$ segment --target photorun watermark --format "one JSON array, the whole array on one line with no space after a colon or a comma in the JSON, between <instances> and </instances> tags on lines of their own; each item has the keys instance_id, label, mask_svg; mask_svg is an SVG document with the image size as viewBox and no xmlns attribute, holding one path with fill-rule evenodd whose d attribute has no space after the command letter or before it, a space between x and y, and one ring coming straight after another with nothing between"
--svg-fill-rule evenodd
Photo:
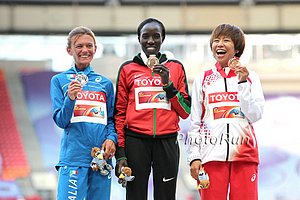
<instances>
[{"instance_id":1,"label":"photorun watermark","mask_svg":"<svg viewBox=\"0 0 300 200\"><path fill-rule=\"evenodd\" d=\"M178 135L178 141L183 141L181 142L185 145L223 145L224 143L234 145L246 145L253 146L253 140L251 143L251 138L248 136L233 136L229 134L231 133L223 133L218 137L214 136L200 135L193 137L185 133L179 132Z\"/></svg>"}]
</instances>

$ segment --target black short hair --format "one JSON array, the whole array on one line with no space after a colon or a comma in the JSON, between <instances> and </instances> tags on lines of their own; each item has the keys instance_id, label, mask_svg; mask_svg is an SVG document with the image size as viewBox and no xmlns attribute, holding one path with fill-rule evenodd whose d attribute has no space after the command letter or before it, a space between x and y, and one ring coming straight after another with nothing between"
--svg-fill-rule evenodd
<instances>
[{"instance_id":1,"label":"black short hair","mask_svg":"<svg viewBox=\"0 0 300 200\"><path fill-rule=\"evenodd\" d=\"M162 39L164 42L165 36L165 28L162 22L155 18L148 18L146 19L140 23L137 30L138 38L140 37L141 30L146 24L151 23L153 22L158 23L162 30Z\"/></svg>"}]
</instances>

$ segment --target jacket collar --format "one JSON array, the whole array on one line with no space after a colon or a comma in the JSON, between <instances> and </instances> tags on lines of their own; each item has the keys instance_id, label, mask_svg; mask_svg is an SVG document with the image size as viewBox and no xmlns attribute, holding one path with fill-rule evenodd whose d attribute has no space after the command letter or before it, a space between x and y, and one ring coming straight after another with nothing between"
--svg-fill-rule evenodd
<instances>
[{"instance_id":1,"label":"jacket collar","mask_svg":"<svg viewBox=\"0 0 300 200\"><path fill-rule=\"evenodd\" d=\"M216 62L215 66L216 66L217 71L220 73L223 78L230 78L236 76L235 72L234 71L230 69L229 74L228 72L227 76L223 68L219 63L220 62Z\"/></svg>"},{"instance_id":2,"label":"jacket collar","mask_svg":"<svg viewBox=\"0 0 300 200\"><path fill-rule=\"evenodd\" d=\"M74 74L80 74L85 73L83 74L87 75L92 72L94 71L92 67L90 65L82 71L81 71L77 69L75 64L74 64L71 69L76 73Z\"/></svg>"}]
</instances>

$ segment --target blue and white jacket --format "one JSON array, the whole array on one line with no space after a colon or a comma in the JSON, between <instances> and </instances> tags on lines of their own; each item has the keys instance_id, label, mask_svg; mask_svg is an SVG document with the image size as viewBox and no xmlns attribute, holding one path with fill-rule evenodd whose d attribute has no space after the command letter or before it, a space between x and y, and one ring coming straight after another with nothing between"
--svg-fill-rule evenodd
<instances>
[{"instance_id":1,"label":"blue and white jacket","mask_svg":"<svg viewBox=\"0 0 300 200\"><path fill-rule=\"evenodd\" d=\"M84 71L78 71L74 65L73 67L66 71L53 76L51 80L50 92L52 103L53 115L53 119L58 127L64 129L61 142L59 163L56 166L74 166L89 167L92 159L91 154L92 147L101 147L103 143L107 138L117 143L117 135L114 126L113 118L114 106L114 91L112 82L110 80L99 74L95 73L91 66L87 67ZM88 78L88 83L84 85L81 92L79 92L75 100L71 100L68 95L68 86L75 78L77 74L84 73Z\"/></svg>"}]
</instances>

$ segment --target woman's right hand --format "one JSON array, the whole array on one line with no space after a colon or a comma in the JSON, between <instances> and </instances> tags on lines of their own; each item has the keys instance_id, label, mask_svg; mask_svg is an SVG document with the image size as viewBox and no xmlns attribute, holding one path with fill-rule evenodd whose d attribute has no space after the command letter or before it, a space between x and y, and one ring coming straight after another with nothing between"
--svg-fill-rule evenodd
<instances>
[{"instance_id":1,"label":"woman's right hand","mask_svg":"<svg viewBox=\"0 0 300 200\"><path fill-rule=\"evenodd\" d=\"M78 92L80 92L82 88L80 83L77 81L75 80L71 82L68 87L68 95L71 100L75 100L77 96Z\"/></svg>"},{"instance_id":2,"label":"woman's right hand","mask_svg":"<svg viewBox=\"0 0 300 200\"><path fill-rule=\"evenodd\" d=\"M202 162L199 160L196 160L192 161L192 162L190 166L190 173L192 177L196 180L198 180L199 171L202 166Z\"/></svg>"}]
</instances>

